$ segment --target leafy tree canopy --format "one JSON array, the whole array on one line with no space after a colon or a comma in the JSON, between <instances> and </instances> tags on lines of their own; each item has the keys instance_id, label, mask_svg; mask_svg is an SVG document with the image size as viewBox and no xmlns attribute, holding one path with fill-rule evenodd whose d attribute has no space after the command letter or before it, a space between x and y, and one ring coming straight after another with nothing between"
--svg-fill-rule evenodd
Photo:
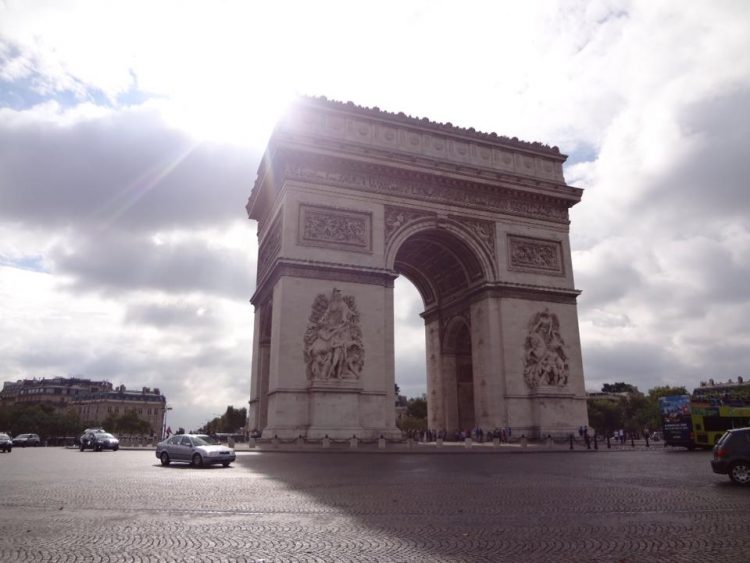
<instances>
[{"instance_id":1,"label":"leafy tree canopy","mask_svg":"<svg viewBox=\"0 0 750 563\"><path fill-rule=\"evenodd\" d=\"M414 418L426 420L427 416L427 402L425 398L410 398L407 403L407 415Z\"/></svg>"},{"instance_id":2,"label":"leafy tree canopy","mask_svg":"<svg viewBox=\"0 0 750 563\"><path fill-rule=\"evenodd\" d=\"M622 382L617 382L612 384L607 383L603 384L602 388L602 392L609 393L621 393L625 392L632 393L638 393L638 388L632 385Z\"/></svg>"},{"instance_id":3,"label":"leafy tree canopy","mask_svg":"<svg viewBox=\"0 0 750 563\"><path fill-rule=\"evenodd\" d=\"M247 408L236 409L232 406L228 406L226 412L222 415L211 420L198 430L206 434L227 433L242 433L247 419Z\"/></svg>"}]
</instances>

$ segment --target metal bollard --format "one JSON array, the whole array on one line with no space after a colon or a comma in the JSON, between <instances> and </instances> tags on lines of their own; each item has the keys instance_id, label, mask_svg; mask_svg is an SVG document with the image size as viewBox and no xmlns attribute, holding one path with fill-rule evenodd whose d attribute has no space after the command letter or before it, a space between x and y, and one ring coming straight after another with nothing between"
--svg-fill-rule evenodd
<instances>
[{"instance_id":1,"label":"metal bollard","mask_svg":"<svg viewBox=\"0 0 750 563\"><path fill-rule=\"evenodd\" d=\"M526 448L528 444L528 441L525 435L522 435L520 439L520 443L522 448Z\"/></svg>"},{"instance_id":2,"label":"metal bollard","mask_svg":"<svg viewBox=\"0 0 750 563\"><path fill-rule=\"evenodd\" d=\"M610 437L611 436L607 435L607 440L606 438L607 444L607 448L610 449L611 449L611 444Z\"/></svg>"},{"instance_id":3,"label":"metal bollard","mask_svg":"<svg viewBox=\"0 0 750 563\"><path fill-rule=\"evenodd\" d=\"M634 438L632 434L631 435L631 447L635 447L634 440Z\"/></svg>"},{"instance_id":4,"label":"metal bollard","mask_svg":"<svg viewBox=\"0 0 750 563\"><path fill-rule=\"evenodd\" d=\"M386 447L386 443L385 439L383 435L381 435L378 441L378 448L381 449L385 449Z\"/></svg>"},{"instance_id":5,"label":"metal bollard","mask_svg":"<svg viewBox=\"0 0 750 563\"><path fill-rule=\"evenodd\" d=\"M298 435L298 437L296 443L296 444L298 448L302 448L304 444L304 439L302 435Z\"/></svg>"},{"instance_id":6,"label":"metal bollard","mask_svg":"<svg viewBox=\"0 0 750 563\"><path fill-rule=\"evenodd\" d=\"M438 438L436 441L436 447L438 448L442 448L443 446L443 440L442 438Z\"/></svg>"},{"instance_id":7,"label":"metal bollard","mask_svg":"<svg viewBox=\"0 0 750 563\"><path fill-rule=\"evenodd\" d=\"M496 437L492 440L493 447L499 447L500 445L500 439Z\"/></svg>"},{"instance_id":8,"label":"metal bollard","mask_svg":"<svg viewBox=\"0 0 750 563\"><path fill-rule=\"evenodd\" d=\"M647 449L648 448L650 447L649 440L649 438L647 434L646 433L645 440Z\"/></svg>"},{"instance_id":9,"label":"metal bollard","mask_svg":"<svg viewBox=\"0 0 750 563\"><path fill-rule=\"evenodd\" d=\"M329 448L330 446L330 440L327 434L326 434L322 441L322 447L325 448Z\"/></svg>"},{"instance_id":10,"label":"metal bollard","mask_svg":"<svg viewBox=\"0 0 750 563\"><path fill-rule=\"evenodd\" d=\"M277 435L274 435L274 436L272 440L272 446L274 449L278 449L279 445L279 440Z\"/></svg>"},{"instance_id":11,"label":"metal bollard","mask_svg":"<svg viewBox=\"0 0 750 563\"><path fill-rule=\"evenodd\" d=\"M573 435L571 432L569 439L569 449L572 450L574 449L573 443L574 437L573 439Z\"/></svg>"},{"instance_id":12,"label":"metal bollard","mask_svg":"<svg viewBox=\"0 0 750 563\"><path fill-rule=\"evenodd\" d=\"M553 441L551 435L548 435L546 439L546 444L547 448L552 448L553 444Z\"/></svg>"},{"instance_id":13,"label":"metal bollard","mask_svg":"<svg viewBox=\"0 0 750 563\"><path fill-rule=\"evenodd\" d=\"M596 450L600 449L598 447L598 441L596 433L594 436L594 449Z\"/></svg>"},{"instance_id":14,"label":"metal bollard","mask_svg":"<svg viewBox=\"0 0 750 563\"><path fill-rule=\"evenodd\" d=\"M248 446L250 449L254 449L256 446L256 439L251 437L248 441Z\"/></svg>"},{"instance_id":15,"label":"metal bollard","mask_svg":"<svg viewBox=\"0 0 750 563\"><path fill-rule=\"evenodd\" d=\"M466 437L464 442L465 448L471 448L473 443L471 438L470 437Z\"/></svg>"},{"instance_id":16,"label":"metal bollard","mask_svg":"<svg viewBox=\"0 0 750 563\"><path fill-rule=\"evenodd\" d=\"M354 434L350 440L350 448L355 449L358 447L358 440L356 436Z\"/></svg>"}]
</instances>

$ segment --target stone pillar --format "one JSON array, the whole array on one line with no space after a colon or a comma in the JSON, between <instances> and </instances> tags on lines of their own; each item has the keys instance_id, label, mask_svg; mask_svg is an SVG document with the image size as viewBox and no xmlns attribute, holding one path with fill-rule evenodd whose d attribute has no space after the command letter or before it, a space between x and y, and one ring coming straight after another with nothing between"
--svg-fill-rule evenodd
<instances>
[{"instance_id":1,"label":"stone pillar","mask_svg":"<svg viewBox=\"0 0 750 563\"><path fill-rule=\"evenodd\" d=\"M508 418L505 401L505 376L500 315L499 299L487 296L471 305L472 364L474 383L475 415L477 425L485 430L508 427Z\"/></svg>"},{"instance_id":2,"label":"stone pillar","mask_svg":"<svg viewBox=\"0 0 750 563\"><path fill-rule=\"evenodd\" d=\"M438 318L426 322L425 326L426 336L426 353L428 412L428 427L434 431L446 430L443 383L441 379L440 326Z\"/></svg>"},{"instance_id":3,"label":"stone pillar","mask_svg":"<svg viewBox=\"0 0 750 563\"><path fill-rule=\"evenodd\" d=\"M248 433L255 429L261 429L260 398L261 393L260 388L260 377L261 369L260 364L262 363L260 351L261 329L259 306L256 306L254 316L253 348L252 353L251 376L251 384L247 428Z\"/></svg>"}]
</instances>

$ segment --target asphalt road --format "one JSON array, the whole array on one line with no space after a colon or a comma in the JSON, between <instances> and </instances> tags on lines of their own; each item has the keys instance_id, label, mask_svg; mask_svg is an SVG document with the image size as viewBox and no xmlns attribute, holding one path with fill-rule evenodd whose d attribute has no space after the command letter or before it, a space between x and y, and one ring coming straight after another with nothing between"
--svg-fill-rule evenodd
<instances>
[{"instance_id":1,"label":"asphalt road","mask_svg":"<svg viewBox=\"0 0 750 563\"><path fill-rule=\"evenodd\" d=\"M59 448L18 449L0 456L0 561L597 561L750 561L750 488L742 489L710 471L710 453L658 448L645 451L463 452L431 454L367 452L240 452L237 462L228 468L161 467L152 451L84 452Z\"/></svg>"}]
</instances>

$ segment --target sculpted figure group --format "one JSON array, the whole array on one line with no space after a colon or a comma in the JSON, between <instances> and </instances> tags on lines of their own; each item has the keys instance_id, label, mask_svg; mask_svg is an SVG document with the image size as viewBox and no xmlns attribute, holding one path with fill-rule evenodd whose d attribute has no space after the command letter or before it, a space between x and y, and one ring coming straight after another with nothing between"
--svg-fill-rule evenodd
<instances>
[{"instance_id":1,"label":"sculpted figure group","mask_svg":"<svg viewBox=\"0 0 750 563\"><path fill-rule=\"evenodd\" d=\"M565 344L560 333L559 321L557 315L550 313L547 308L531 317L529 324L529 330L524 344L525 355L524 378L529 387L535 388L540 385L563 386L567 384L569 373L568 357L565 351Z\"/></svg>"},{"instance_id":2,"label":"sculpted figure group","mask_svg":"<svg viewBox=\"0 0 750 563\"><path fill-rule=\"evenodd\" d=\"M353 297L349 296L344 297L339 289L333 288L330 298L322 294L317 296L313 305L304 341L305 346L304 353L308 378L317 380L346 379L359 379L364 363L364 352L358 312Z\"/></svg>"}]
</instances>

